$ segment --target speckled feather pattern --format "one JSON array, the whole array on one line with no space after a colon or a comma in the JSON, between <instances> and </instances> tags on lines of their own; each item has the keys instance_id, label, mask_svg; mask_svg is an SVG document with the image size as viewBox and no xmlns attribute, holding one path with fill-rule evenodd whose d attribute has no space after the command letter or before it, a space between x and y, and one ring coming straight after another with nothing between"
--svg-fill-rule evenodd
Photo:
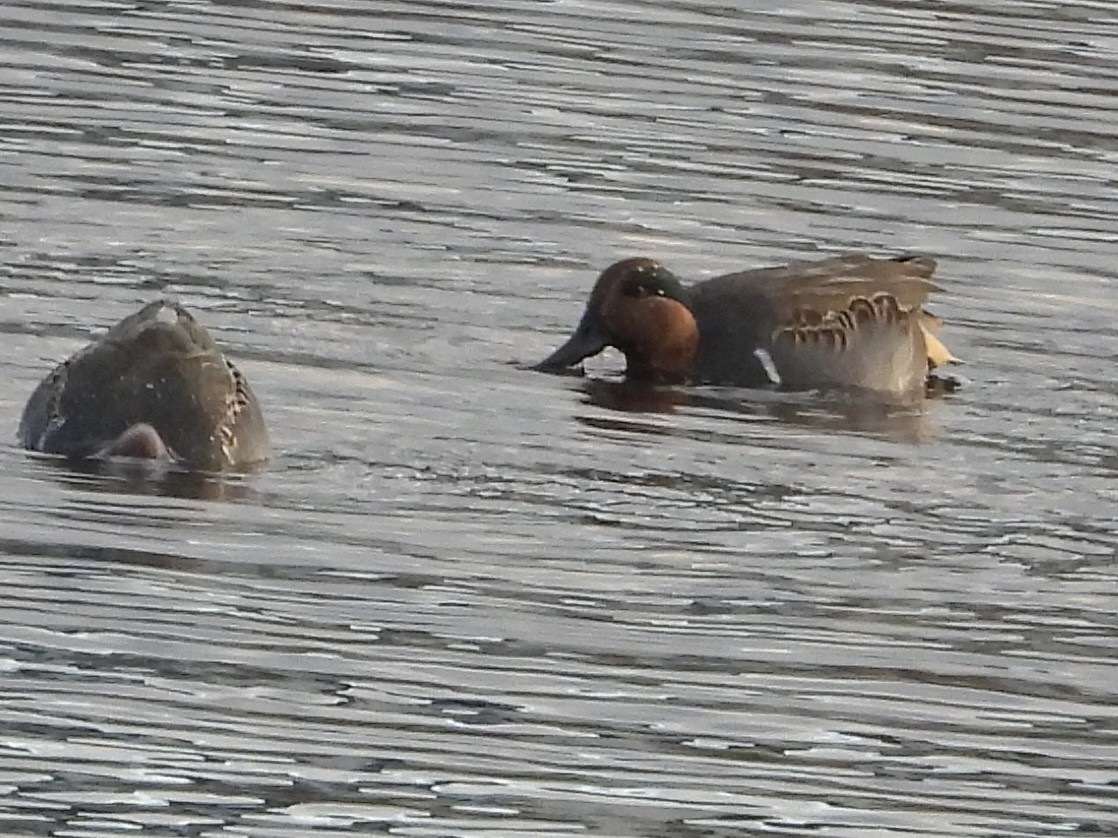
<instances>
[{"instance_id":1,"label":"speckled feather pattern","mask_svg":"<svg viewBox=\"0 0 1118 838\"><path fill-rule=\"evenodd\" d=\"M185 308L174 302L159 299L119 322L99 338L67 359L46 376L28 401L20 424L19 435L24 447L79 458L101 455L138 424L151 425L172 457L193 469L218 470L237 468L266 459L271 451L259 406L245 376L224 356L213 339ZM173 320L159 316L165 311L173 313Z\"/></svg>"}]
</instances>

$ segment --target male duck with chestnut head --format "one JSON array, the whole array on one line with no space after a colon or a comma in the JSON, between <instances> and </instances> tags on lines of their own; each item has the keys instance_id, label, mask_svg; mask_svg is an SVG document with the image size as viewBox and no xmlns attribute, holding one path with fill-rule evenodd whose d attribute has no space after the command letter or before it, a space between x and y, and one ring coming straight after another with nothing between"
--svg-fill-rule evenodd
<instances>
[{"instance_id":1,"label":"male duck with chestnut head","mask_svg":"<svg viewBox=\"0 0 1118 838\"><path fill-rule=\"evenodd\" d=\"M612 345L626 355L628 378L653 383L689 382L794 389L854 389L899 396L922 392L933 369L956 360L935 336L940 321L922 308L930 293L941 290L931 279L935 262L927 257L908 256L885 259L856 254L728 274L685 288L673 273L649 258L629 258L609 266L597 280L580 323L567 342L534 368L560 372Z\"/></svg>"}]
</instances>

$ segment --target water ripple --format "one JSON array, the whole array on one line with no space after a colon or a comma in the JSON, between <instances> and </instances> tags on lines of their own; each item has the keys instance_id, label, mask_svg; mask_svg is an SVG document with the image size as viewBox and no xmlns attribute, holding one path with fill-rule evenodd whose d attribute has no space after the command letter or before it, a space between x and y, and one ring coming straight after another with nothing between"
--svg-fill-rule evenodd
<instances>
[{"instance_id":1,"label":"water ripple","mask_svg":"<svg viewBox=\"0 0 1118 838\"><path fill-rule=\"evenodd\" d=\"M297 834L730 836L762 830L772 834L1018 836L1116 830L1114 807L1115 472L1113 122L1110 107L1118 29L1100 2L968 6L845 0L785 9L732 9L713 3L365 3L345 5L9 3L0 13L0 154L7 174L0 291L7 377L0 419L14 429L25 397L49 367L154 294L181 297L242 363L264 403L278 456L265 473L233 478L86 470L0 448L0 671L2 830L24 834ZM616 354L591 362L586 379L541 377L516 366L542 357L576 320L597 270L619 256L648 252L689 278L854 248L934 252L946 293L937 301L953 350L967 361L959 393L906 410L726 388L635 390L621 382Z\"/></svg>"}]
</instances>

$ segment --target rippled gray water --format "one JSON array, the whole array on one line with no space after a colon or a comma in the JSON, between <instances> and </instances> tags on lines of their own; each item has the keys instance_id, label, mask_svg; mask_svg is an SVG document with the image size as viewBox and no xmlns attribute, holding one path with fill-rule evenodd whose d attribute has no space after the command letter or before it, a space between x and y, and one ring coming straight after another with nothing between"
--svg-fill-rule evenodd
<instances>
[{"instance_id":1,"label":"rippled gray water","mask_svg":"<svg viewBox=\"0 0 1118 838\"><path fill-rule=\"evenodd\" d=\"M15 2L0 9L0 327L3 337L0 480L0 832L13 835L644 835L1016 836L1118 833L1118 529L1116 207L1118 23L1108 2L804 2L774 13L769 3L649 2L355 3ZM860 248L937 254L948 345L967 361L964 390L914 413L715 387L642 394L619 384L619 356L593 361L587 380L524 373L574 325L597 270L620 256L650 254L688 278ZM45 370L111 323L160 293L179 296L243 364L265 406L278 456L265 473L222 481L174 474L161 483L76 471L16 449L13 434L23 402Z\"/></svg>"}]
</instances>

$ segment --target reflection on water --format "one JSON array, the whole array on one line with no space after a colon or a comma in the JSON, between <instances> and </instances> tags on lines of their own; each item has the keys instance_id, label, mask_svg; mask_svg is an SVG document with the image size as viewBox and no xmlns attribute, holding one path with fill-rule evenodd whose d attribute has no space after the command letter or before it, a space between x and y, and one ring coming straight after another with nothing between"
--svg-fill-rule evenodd
<instances>
[{"instance_id":1,"label":"reflection on water","mask_svg":"<svg viewBox=\"0 0 1118 838\"><path fill-rule=\"evenodd\" d=\"M211 473L192 471L166 461L137 460L130 458L75 460L47 455L28 454L29 458L40 464L39 473L50 477L66 488L83 491L96 490L125 495L159 495L200 500L220 500L243 501L252 497L253 491L244 474Z\"/></svg>"},{"instance_id":2,"label":"reflection on water","mask_svg":"<svg viewBox=\"0 0 1118 838\"><path fill-rule=\"evenodd\" d=\"M1021 836L1115 832L1116 458L1113 142L1116 22L1090 2L950 6L846 0L779 9L706 3L398 4L366 0L342 4L6 4L0 11L4 228L0 238L1 426L15 428L23 403L46 370L155 294L179 295L244 368L265 408L277 457L260 474L221 477L70 465L0 446L0 762L3 834L485 835L790 835ZM587 277L618 258L647 253L692 279L856 249L936 253L947 342L968 364L962 389L908 408L822 395L714 388L640 388L606 377L554 378L514 367L553 348L584 304Z\"/></svg>"},{"instance_id":3,"label":"reflection on water","mask_svg":"<svg viewBox=\"0 0 1118 838\"><path fill-rule=\"evenodd\" d=\"M691 393L687 388L672 386L662 386L650 385L635 381L598 379L591 378L581 383L581 388L585 395L586 403L602 407L608 410L629 413L633 412L674 413L679 406L692 404Z\"/></svg>"},{"instance_id":4,"label":"reflection on water","mask_svg":"<svg viewBox=\"0 0 1118 838\"><path fill-rule=\"evenodd\" d=\"M895 440L915 443L934 440L937 434L934 416L936 398L899 401L875 398L872 394L856 393L781 392L776 390L709 387L652 386L633 381L590 378L580 384L586 403L621 413L674 413L683 408L693 408L736 416L751 422L776 421L826 432L858 432ZM598 417L593 420L601 426L614 421L617 427L633 427L631 419L622 417Z\"/></svg>"}]
</instances>

